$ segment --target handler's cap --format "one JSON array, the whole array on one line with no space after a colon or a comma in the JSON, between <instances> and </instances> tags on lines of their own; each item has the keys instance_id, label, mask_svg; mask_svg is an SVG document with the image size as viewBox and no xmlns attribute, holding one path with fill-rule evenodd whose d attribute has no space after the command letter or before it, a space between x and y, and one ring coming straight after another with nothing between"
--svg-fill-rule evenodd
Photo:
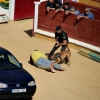
<instances>
[{"instance_id":1,"label":"handler's cap","mask_svg":"<svg viewBox=\"0 0 100 100\"><path fill-rule=\"evenodd\" d=\"M56 32L62 28L59 26L56 27Z\"/></svg>"}]
</instances>

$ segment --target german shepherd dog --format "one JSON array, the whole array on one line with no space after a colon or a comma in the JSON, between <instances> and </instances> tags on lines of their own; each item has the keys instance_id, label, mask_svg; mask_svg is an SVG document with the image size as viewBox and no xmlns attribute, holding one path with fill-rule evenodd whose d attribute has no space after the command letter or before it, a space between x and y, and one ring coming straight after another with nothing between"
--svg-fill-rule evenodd
<instances>
[{"instance_id":1,"label":"german shepherd dog","mask_svg":"<svg viewBox=\"0 0 100 100\"><path fill-rule=\"evenodd\" d=\"M55 60L56 63L60 64L64 62L64 63L68 64L69 67L70 65L70 58L71 54L70 49L66 50L65 50L61 52L59 52L55 54L50 58L54 60Z\"/></svg>"}]
</instances>

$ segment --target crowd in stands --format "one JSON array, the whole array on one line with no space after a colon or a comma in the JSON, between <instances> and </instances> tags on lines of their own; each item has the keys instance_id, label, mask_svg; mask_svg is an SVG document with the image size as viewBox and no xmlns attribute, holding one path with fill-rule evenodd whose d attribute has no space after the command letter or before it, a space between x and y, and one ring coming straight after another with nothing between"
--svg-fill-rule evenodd
<instances>
[{"instance_id":1,"label":"crowd in stands","mask_svg":"<svg viewBox=\"0 0 100 100\"><path fill-rule=\"evenodd\" d=\"M92 13L90 8L88 7L86 7L84 12L81 14L80 13L78 10L76 10L74 6L70 6L69 2L67 0L63 5L61 1L62 0L48 0L46 4L46 11L49 12L51 10L55 10L55 14L56 13L60 11L64 11L65 13L65 15L72 14L78 15L77 16L77 20L82 19L80 18L85 18L89 19L94 20L94 14Z\"/></svg>"}]
</instances>

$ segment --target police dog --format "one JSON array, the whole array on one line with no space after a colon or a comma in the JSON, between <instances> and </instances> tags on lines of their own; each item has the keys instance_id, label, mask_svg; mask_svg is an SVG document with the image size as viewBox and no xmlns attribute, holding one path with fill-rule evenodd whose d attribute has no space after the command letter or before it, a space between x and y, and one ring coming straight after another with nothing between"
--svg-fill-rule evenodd
<instances>
[{"instance_id":1,"label":"police dog","mask_svg":"<svg viewBox=\"0 0 100 100\"><path fill-rule=\"evenodd\" d=\"M60 64L64 62L64 63L68 64L69 67L70 65L70 58L71 54L70 49L66 50L65 50L61 52L59 52L55 54L51 57L54 61L55 60L56 63Z\"/></svg>"}]
</instances>

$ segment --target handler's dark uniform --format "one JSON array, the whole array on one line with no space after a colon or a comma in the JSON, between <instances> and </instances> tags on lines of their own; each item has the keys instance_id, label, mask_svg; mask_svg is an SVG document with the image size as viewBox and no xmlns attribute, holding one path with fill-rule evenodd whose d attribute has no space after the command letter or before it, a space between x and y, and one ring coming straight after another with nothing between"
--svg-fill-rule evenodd
<instances>
[{"instance_id":1,"label":"handler's dark uniform","mask_svg":"<svg viewBox=\"0 0 100 100\"><path fill-rule=\"evenodd\" d=\"M67 44L66 45L62 45L61 51L63 51L67 48L68 40L69 42L68 37L66 32L62 30L61 33L58 34L58 32L55 32L55 38L59 43L63 43L64 40L66 40ZM54 53L60 46L56 47L55 46L56 45L58 44L55 44L49 55L48 54L48 58L49 60Z\"/></svg>"}]
</instances>

